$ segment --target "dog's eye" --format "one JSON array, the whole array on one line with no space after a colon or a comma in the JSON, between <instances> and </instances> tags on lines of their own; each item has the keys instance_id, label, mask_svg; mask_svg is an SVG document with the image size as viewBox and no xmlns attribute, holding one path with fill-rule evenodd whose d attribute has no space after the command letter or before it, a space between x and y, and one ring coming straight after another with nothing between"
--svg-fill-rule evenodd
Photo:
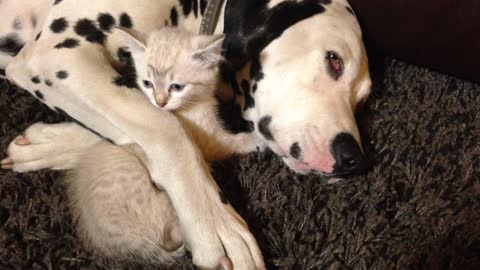
<instances>
[{"instance_id":1,"label":"dog's eye","mask_svg":"<svg viewBox=\"0 0 480 270\"><path fill-rule=\"evenodd\" d=\"M332 51L328 51L326 55L327 67L327 69L331 76L336 80L342 75L343 71L343 61L337 53Z\"/></svg>"},{"instance_id":2,"label":"dog's eye","mask_svg":"<svg viewBox=\"0 0 480 270\"><path fill-rule=\"evenodd\" d=\"M153 83L151 81L147 80L143 80L143 84L145 88L153 88Z\"/></svg>"},{"instance_id":3,"label":"dog's eye","mask_svg":"<svg viewBox=\"0 0 480 270\"><path fill-rule=\"evenodd\" d=\"M171 84L169 88L171 90L175 91L179 92L177 91L182 91L184 89L185 85L177 84L173 83L175 84Z\"/></svg>"}]
</instances>

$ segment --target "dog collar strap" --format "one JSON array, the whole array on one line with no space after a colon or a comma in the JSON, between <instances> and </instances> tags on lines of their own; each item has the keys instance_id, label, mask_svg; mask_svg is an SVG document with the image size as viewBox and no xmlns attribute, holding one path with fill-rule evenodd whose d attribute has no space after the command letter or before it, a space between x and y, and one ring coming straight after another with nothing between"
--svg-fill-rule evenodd
<instances>
[{"instance_id":1,"label":"dog collar strap","mask_svg":"<svg viewBox=\"0 0 480 270\"><path fill-rule=\"evenodd\" d=\"M223 4L223 0L211 0L208 4L205 11L204 15L203 15L200 27L200 34L212 35L213 34L218 20L219 12Z\"/></svg>"}]
</instances>

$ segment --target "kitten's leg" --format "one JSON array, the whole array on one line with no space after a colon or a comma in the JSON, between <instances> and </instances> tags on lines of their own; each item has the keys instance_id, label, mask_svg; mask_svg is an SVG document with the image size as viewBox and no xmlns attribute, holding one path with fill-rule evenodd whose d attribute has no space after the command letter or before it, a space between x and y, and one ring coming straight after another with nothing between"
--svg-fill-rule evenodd
<instances>
[{"instance_id":1,"label":"kitten's leg","mask_svg":"<svg viewBox=\"0 0 480 270\"><path fill-rule=\"evenodd\" d=\"M183 245L180 234L178 221L170 200L165 192L160 191L153 186L146 168L137 155L143 155L138 146L130 145L129 149L104 142L100 142L92 147L81 156L77 165L67 179L71 208L78 225L79 236L86 245L101 255L111 258L128 260L142 258L152 262L171 262L177 257L183 254Z\"/></svg>"},{"instance_id":2,"label":"kitten's leg","mask_svg":"<svg viewBox=\"0 0 480 270\"><path fill-rule=\"evenodd\" d=\"M102 140L100 137L74 123L47 124L41 123L36 123L27 128L24 133L13 140L9 145L7 151L7 157L0 162L3 169L11 169L17 172L22 172L33 171L43 169L52 169L56 170L71 169L75 165L79 158L88 148Z\"/></svg>"}]
</instances>

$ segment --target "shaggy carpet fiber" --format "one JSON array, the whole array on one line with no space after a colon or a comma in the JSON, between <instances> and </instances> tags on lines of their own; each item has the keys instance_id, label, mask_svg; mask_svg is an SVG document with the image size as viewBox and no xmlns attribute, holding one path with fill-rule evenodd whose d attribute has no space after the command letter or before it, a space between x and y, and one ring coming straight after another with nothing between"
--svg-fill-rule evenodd
<instances>
[{"instance_id":1,"label":"shaggy carpet fiber","mask_svg":"<svg viewBox=\"0 0 480 270\"><path fill-rule=\"evenodd\" d=\"M270 152L256 153L215 164L215 175L229 200L248 222L261 247L269 269L480 269L480 86L392 59L380 57L372 63L374 85L372 95L357 114L365 151L370 165L368 174L329 185L317 177L295 175ZM120 263L104 263L85 250L78 240L66 205L65 186L58 172L45 171L23 174L0 170L0 269L64 269L153 268L141 263L127 266ZM38 121L57 122L63 118L50 111L25 92L5 82L0 82L0 118L1 148L4 153L9 142L31 124ZM192 269L191 261L187 258L172 266L155 265L155 269Z\"/></svg>"}]
</instances>

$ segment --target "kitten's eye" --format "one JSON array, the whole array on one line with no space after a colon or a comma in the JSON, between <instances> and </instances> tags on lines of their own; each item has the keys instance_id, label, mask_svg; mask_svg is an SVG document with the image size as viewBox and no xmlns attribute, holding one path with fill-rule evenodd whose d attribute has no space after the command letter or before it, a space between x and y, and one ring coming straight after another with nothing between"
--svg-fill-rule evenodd
<instances>
[{"instance_id":1,"label":"kitten's eye","mask_svg":"<svg viewBox=\"0 0 480 270\"><path fill-rule=\"evenodd\" d=\"M153 83L151 81L147 80L143 80L144 87L147 88L153 88Z\"/></svg>"},{"instance_id":2,"label":"kitten's eye","mask_svg":"<svg viewBox=\"0 0 480 270\"><path fill-rule=\"evenodd\" d=\"M183 90L183 89L185 86L186 85L176 84L171 84L169 88L170 90L177 91L177 92Z\"/></svg>"},{"instance_id":3,"label":"kitten's eye","mask_svg":"<svg viewBox=\"0 0 480 270\"><path fill-rule=\"evenodd\" d=\"M337 53L332 51L328 51L326 55L327 65L327 69L331 76L336 80L342 75L343 71L343 61Z\"/></svg>"}]
</instances>

